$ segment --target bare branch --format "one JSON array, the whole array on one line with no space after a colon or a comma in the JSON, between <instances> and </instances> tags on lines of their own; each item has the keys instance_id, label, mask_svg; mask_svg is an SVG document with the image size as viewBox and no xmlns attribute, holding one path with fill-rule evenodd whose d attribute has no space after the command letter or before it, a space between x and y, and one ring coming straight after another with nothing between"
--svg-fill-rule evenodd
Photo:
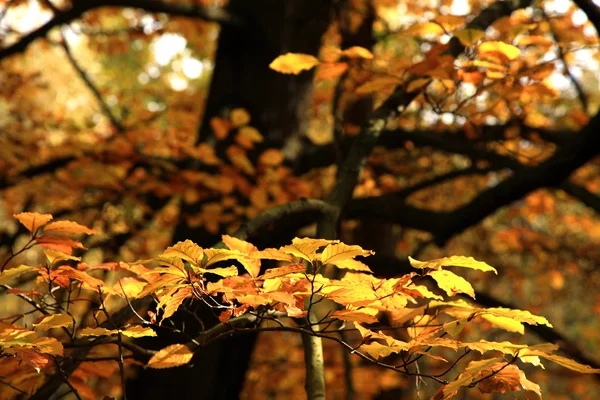
<instances>
[{"instance_id":1,"label":"bare branch","mask_svg":"<svg viewBox=\"0 0 600 400\"><path fill-rule=\"evenodd\" d=\"M26 34L18 41L12 45L0 50L0 59L22 52L34 41L39 38L46 36L49 31L55 27L68 23L82 16L85 12L102 7L129 7L142 9L149 12L158 13L162 13L193 18L200 18L208 21L222 23L238 23L236 19L225 11L219 8L210 8L195 4L165 2L152 0L81 0L74 1L73 7L67 10L55 13L54 17L38 28Z\"/></svg>"}]
</instances>

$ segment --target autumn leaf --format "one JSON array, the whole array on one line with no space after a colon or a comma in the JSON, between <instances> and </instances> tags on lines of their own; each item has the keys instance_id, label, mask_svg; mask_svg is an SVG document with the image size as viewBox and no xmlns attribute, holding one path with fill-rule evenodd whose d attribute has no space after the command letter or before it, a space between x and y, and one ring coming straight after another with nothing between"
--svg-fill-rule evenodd
<instances>
[{"instance_id":1,"label":"autumn leaf","mask_svg":"<svg viewBox=\"0 0 600 400\"><path fill-rule=\"evenodd\" d=\"M270 166L276 166L280 165L283 161L285 157L281 151L277 149L266 149L260 156L258 160L259 164L262 164Z\"/></svg>"},{"instance_id":2,"label":"autumn leaf","mask_svg":"<svg viewBox=\"0 0 600 400\"><path fill-rule=\"evenodd\" d=\"M423 262L424 261L419 261L409 256L409 262L414 268L421 269L427 268L430 269L439 269L442 267L449 266L460 267L478 270L486 272L490 271L497 274L496 269L483 262L477 261L471 257L458 256L454 256L437 259Z\"/></svg>"},{"instance_id":3,"label":"autumn leaf","mask_svg":"<svg viewBox=\"0 0 600 400\"><path fill-rule=\"evenodd\" d=\"M73 324L73 317L67 314L55 314L53 315L46 316L40 319L38 323L33 323L34 328L37 330L48 330L54 328L58 328L65 327L69 326Z\"/></svg>"},{"instance_id":4,"label":"autumn leaf","mask_svg":"<svg viewBox=\"0 0 600 400\"><path fill-rule=\"evenodd\" d=\"M251 120L250 114L244 109L242 108L236 108L231 111L230 116L230 120L232 124L233 127L240 127L248 124Z\"/></svg>"},{"instance_id":5,"label":"autumn leaf","mask_svg":"<svg viewBox=\"0 0 600 400\"><path fill-rule=\"evenodd\" d=\"M445 291L448 296L453 296L459 293L465 293L475 299L475 293L473 288L469 282L463 278L449 271L445 270L433 270L429 274L437 283L440 288Z\"/></svg>"},{"instance_id":6,"label":"autumn leaf","mask_svg":"<svg viewBox=\"0 0 600 400\"><path fill-rule=\"evenodd\" d=\"M404 31L405 34L416 35L420 36L425 35L440 35L444 33L444 28L438 24L433 22L425 22L418 24L412 25L411 27Z\"/></svg>"},{"instance_id":7,"label":"autumn leaf","mask_svg":"<svg viewBox=\"0 0 600 400\"><path fill-rule=\"evenodd\" d=\"M92 336L96 337L99 336L109 336L118 334L118 330L110 330L103 328L99 327L95 328L86 327L81 330L78 334L78 335L83 337Z\"/></svg>"},{"instance_id":8,"label":"autumn leaf","mask_svg":"<svg viewBox=\"0 0 600 400\"><path fill-rule=\"evenodd\" d=\"M368 256L374 254L374 252L369 250L363 250L360 246L354 245L347 245L343 243L332 243L327 246L323 251L321 255L321 262L324 264L331 264L336 265L337 262L342 261L349 259L352 259L357 256Z\"/></svg>"},{"instance_id":9,"label":"autumn leaf","mask_svg":"<svg viewBox=\"0 0 600 400\"><path fill-rule=\"evenodd\" d=\"M30 266L26 265L19 265L19 266L7 269L0 273L0 284L5 284L9 283L13 279L25 273L32 271L35 267Z\"/></svg>"},{"instance_id":10,"label":"autumn leaf","mask_svg":"<svg viewBox=\"0 0 600 400\"><path fill-rule=\"evenodd\" d=\"M59 237L53 236L43 235L36 238L36 242L42 246L42 247L54 250L70 255L72 254L72 248L86 249L82 243L66 237Z\"/></svg>"},{"instance_id":11,"label":"autumn leaf","mask_svg":"<svg viewBox=\"0 0 600 400\"><path fill-rule=\"evenodd\" d=\"M291 264L281 267L271 269L267 269L264 274L257 278L263 280L275 278L287 275L288 274L302 272L306 270L306 266L300 263Z\"/></svg>"},{"instance_id":12,"label":"autumn leaf","mask_svg":"<svg viewBox=\"0 0 600 400\"><path fill-rule=\"evenodd\" d=\"M406 88L407 93L411 93L424 87L427 85L431 82L431 78L418 78L410 81Z\"/></svg>"},{"instance_id":13,"label":"autumn leaf","mask_svg":"<svg viewBox=\"0 0 600 400\"><path fill-rule=\"evenodd\" d=\"M287 53L287 54L278 56L269 66L272 69L278 72L286 74L293 74L297 75L304 70L309 70L319 64L319 60L315 57L307 54Z\"/></svg>"},{"instance_id":14,"label":"autumn leaf","mask_svg":"<svg viewBox=\"0 0 600 400\"><path fill-rule=\"evenodd\" d=\"M194 353L190 351L188 347L183 344L175 344L166 347L154 354L147 364L147 367L158 369L171 368L187 364L192 358Z\"/></svg>"},{"instance_id":15,"label":"autumn leaf","mask_svg":"<svg viewBox=\"0 0 600 400\"><path fill-rule=\"evenodd\" d=\"M376 316L378 313L380 311L372 308L366 308L364 307L358 310L338 310L334 312L331 316L333 318L346 321L352 321L362 323L377 323L378 321Z\"/></svg>"},{"instance_id":16,"label":"autumn leaf","mask_svg":"<svg viewBox=\"0 0 600 400\"><path fill-rule=\"evenodd\" d=\"M51 249L47 249L43 251L51 265L52 264L62 261L72 260L73 261L81 261L81 259L82 258L69 255L56 250Z\"/></svg>"},{"instance_id":17,"label":"autumn leaf","mask_svg":"<svg viewBox=\"0 0 600 400\"><path fill-rule=\"evenodd\" d=\"M505 43L501 41L486 41L488 42L481 43L478 47L478 51L480 54L485 53L498 53L503 55L509 60L513 60L517 58L520 54L520 50L516 47L512 45Z\"/></svg>"},{"instance_id":18,"label":"autumn leaf","mask_svg":"<svg viewBox=\"0 0 600 400\"><path fill-rule=\"evenodd\" d=\"M162 253L160 257L168 258L169 257L177 257L186 261L195 266L201 265L203 259L204 253L202 248L193 242L189 240L185 240L184 242L179 242L173 246L169 247Z\"/></svg>"},{"instance_id":19,"label":"autumn leaf","mask_svg":"<svg viewBox=\"0 0 600 400\"><path fill-rule=\"evenodd\" d=\"M55 233L78 234L86 234L90 235L92 234L96 234L95 230L88 228L75 222L69 221L57 221L49 224L44 227L43 230L46 233Z\"/></svg>"},{"instance_id":20,"label":"autumn leaf","mask_svg":"<svg viewBox=\"0 0 600 400\"><path fill-rule=\"evenodd\" d=\"M24 212L17 214L13 214L13 217L17 219L24 226L31 232L35 232L39 228L44 225L48 222L54 218L51 214L44 214L28 212Z\"/></svg>"},{"instance_id":21,"label":"autumn leaf","mask_svg":"<svg viewBox=\"0 0 600 400\"><path fill-rule=\"evenodd\" d=\"M343 50L341 54L346 57L351 58L373 59L373 54L367 49L362 47L356 46L354 46L347 49Z\"/></svg>"},{"instance_id":22,"label":"autumn leaf","mask_svg":"<svg viewBox=\"0 0 600 400\"><path fill-rule=\"evenodd\" d=\"M155 331L152 328L139 325L135 325L121 331L122 335L132 338L149 337L156 337L157 335Z\"/></svg>"},{"instance_id":23,"label":"autumn leaf","mask_svg":"<svg viewBox=\"0 0 600 400\"><path fill-rule=\"evenodd\" d=\"M317 254L316 251L321 247L328 245L332 243L336 243L337 241L321 239L301 238L294 238L291 245L287 245L280 248L280 252L281 251L285 253L290 254L296 257L302 258L310 262L317 258Z\"/></svg>"},{"instance_id":24,"label":"autumn leaf","mask_svg":"<svg viewBox=\"0 0 600 400\"><path fill-rule=\"evenodd\" d=\"M468 28L454 33L454 36L457 37L463 46L468 47L472 46L485 37L485 31L474 29L470 29Z\"/></svg>"}]
</instances>

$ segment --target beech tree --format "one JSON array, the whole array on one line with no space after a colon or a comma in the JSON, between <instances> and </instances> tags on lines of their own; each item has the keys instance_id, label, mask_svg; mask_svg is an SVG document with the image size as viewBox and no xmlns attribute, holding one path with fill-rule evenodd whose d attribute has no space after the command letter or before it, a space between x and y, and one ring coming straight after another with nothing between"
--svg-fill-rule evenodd
<instances>
[{"instance_id":1,"label":"beech tree","mask_svg":"<svg viewBox=\"0 0 600 400\"><path fill-rule=\"evenodd\" d=\"M5 1L0 12L1 114L0 182L2 219L0 245L3 314L0 321L0 397L44 399L68 393L77 398L151 398L204 396L218 398L306 395L310 398L396 395L440 399L510 391L549 392L596 398L598 381L575 375L556 379L553 363L578 373L597 374L597 299L600 190L597 136L599 95L598 8L589 1L479 1L319 0L79 1ZM280 364L294 389L273 378L276 369L263 363L278 345L288 356ZM302 367L291 365L296 354L303 354ZM374 370L380 379L358 379ZM284 332L302 340L296 346Z\"/></svg>"}]
</instances>

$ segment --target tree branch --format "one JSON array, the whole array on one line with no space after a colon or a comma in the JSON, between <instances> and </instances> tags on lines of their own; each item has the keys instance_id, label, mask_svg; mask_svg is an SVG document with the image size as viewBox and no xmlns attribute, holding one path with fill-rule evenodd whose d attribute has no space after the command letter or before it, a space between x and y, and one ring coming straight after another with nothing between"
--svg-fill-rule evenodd
<instances>
[{"instance_id":1,"label":"tree branch","mask_svg":"<svg viewBox=\"0 0 600 400\"><path fill-rule=\"evenodd\" d=\"M121 132L125 129L119 120L115 117L107 103L104 100L101 93L91 80L87 73L79 64L73 55L69 46L68 41L63 31L61 32L62 40L61 46L64 50L67 57L81 79L95 97L103 112L108 118L117 131ZM67 27L63 29L69 29Z\"/></svg>"},{"instance_id":2,"label":"tree branch","mask_svg":"<svg viewBox=\"0 0 600 400\"><path fill-rule=\"evenodd\" d=\"M26 34L18 41L12 45L0 50L0 60L9 56L25 51L28 46L38 38L45 37L50 30L57 26L68 23L80 17L86 12L95 9L103 7L126 7L137 8L154 13L161 13L192 18L200 18L208 21L220 23L238 23L237 19L220 8L209 8L196 4L174 3L151 0L80 0L74 1L73 7L67 10L55 13L53 18L38 28Z\"/></svg>"}]
</instances>

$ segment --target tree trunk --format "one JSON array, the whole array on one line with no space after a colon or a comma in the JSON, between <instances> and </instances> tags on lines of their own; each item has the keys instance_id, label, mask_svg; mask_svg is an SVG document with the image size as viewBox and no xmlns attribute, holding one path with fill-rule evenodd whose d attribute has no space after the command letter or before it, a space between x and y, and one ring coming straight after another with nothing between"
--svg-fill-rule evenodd
<instances>
[{"instance_id":1,"label":"tree trunk","mask_svg":"<svg viewBox=\"0 0 600 400\"><path fill-rule=\"evenodd\" d=\"M273 146L283 146L289 138L300 136L305 129L312 91L313 72L305 72L298 75L282 75L267 67L277 56L290 52L305 53L317 55L322 36L329 25L330 9L330 0L231 0L227 10L241 20L240 24L222 27L219 38L214 71L204 116L199 131L198 141L210 140L212 133L209 122L212 117L219 116L236 107L242 107L250 113L252 120L251 124L261 132L267 144ZM217 342L203 350L193 358L193 366L162 370L141 370L137 378L128 384L128 396L129 400L174 398L183 399L238 399L240 394L256 338L256 334L234 337ZM188 227L185 221L186 209L184 209L173 238L173 242L190 239L204 246L211 246L217 239L204 231ZM207 328L218 322L209 309L199 312ZM173 343L163 341L155 346L161 348Z\"/></svg>"}]
</instances>

